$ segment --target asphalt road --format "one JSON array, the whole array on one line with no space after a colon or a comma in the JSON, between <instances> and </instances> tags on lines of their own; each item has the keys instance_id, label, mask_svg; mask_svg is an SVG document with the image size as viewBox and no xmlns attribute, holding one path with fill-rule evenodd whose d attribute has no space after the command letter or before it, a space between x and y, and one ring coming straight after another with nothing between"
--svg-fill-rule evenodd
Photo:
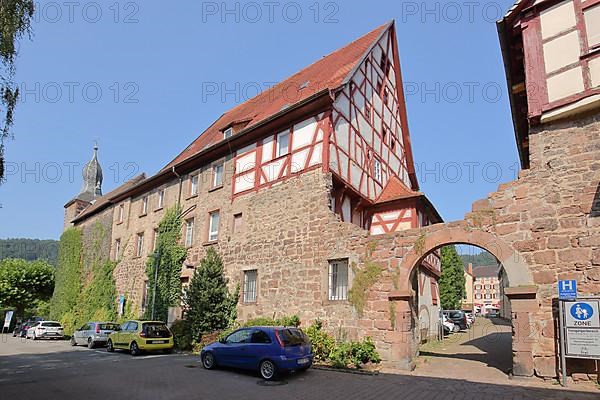
<instances>
[{"instance_id":1,"label":"asphalt road","mask_svg":"<svg viewBox=\"0 0 600 400\"><path fill-rule=\"evenodd\" d=\"M123 353L108 353L103 349L72 348L65 342L26 341L3 335L0 339L0 400L21 398L50 400L81 399L89 400L154 399L184 400L197 399L280 399L438 399L444 400L465 399L483 399L506 400L521 399L542 400L553 399L578 400L599 399L598 393L581 393L552 389L531 388L468 382L463 380L386 374L368 376L312 369L304 373L291 375L274 385L266 386L255 374L231 370L208 371L201 368L198 357L189 355L147 355L136 357Z\"/></svg>"}]
</instances>

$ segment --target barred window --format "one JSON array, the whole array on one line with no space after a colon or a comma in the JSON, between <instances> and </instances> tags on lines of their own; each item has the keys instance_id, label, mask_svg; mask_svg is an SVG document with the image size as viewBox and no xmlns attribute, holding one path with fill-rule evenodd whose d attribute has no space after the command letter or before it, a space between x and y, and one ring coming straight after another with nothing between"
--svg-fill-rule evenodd
<instances>
[{"instance_id":1,"label":"barred window","mask_svg":"<svg viewBox=\"0 0 600 400\"><path fill-rule=\"evenodd\" d=\"M252 303L256 302L257 296L257 270L250 270L248 271L244 271L244 286L243 301L246 303Z\"/></svg>"},{"instance_id":2,"label":"barred window","mask_svg":"<svg viewBox=\"0 0 600 400\"><path fill-rule=\"evenodd\" d=\"M329 300L347 300L348 288L348 260L335 260L329 262Z\"/></svg>"}]
</instances>

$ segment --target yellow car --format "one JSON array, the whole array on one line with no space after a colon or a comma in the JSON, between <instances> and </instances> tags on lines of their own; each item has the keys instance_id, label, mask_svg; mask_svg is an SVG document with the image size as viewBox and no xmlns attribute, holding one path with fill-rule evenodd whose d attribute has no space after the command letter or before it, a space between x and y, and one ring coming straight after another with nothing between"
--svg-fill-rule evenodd
<instances>
[{"instance_id":1,"label":"yellow car","mask_svg":"<svg viewBox=\"0 0 600 400\"><path fill-rule=\"evenodd\" d=\"M166 353L172 352L174 345L173 335L165 323L158 321L147 321L131 320L123 323L118 330L110 334L107 343L107 351L112 352L117 349L129 350L132 355L136 356L145 351L162 351Z\"/></svg>"}]
</instances>

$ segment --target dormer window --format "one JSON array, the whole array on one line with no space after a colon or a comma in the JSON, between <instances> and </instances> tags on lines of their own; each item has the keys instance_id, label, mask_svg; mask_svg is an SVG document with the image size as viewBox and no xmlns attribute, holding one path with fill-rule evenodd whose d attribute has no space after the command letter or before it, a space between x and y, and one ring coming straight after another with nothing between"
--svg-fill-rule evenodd
<instances>
[{"instance_id":1,"label":"dormer window","mask_svg":"<svg viewBox=\"0 0 600 400\"><path fill-rule=\"evenodd\" d=\"M229 127L223 131L224 137L224 139L227 139L233 136L233 127Z\"/></svg>"}]
</instances>

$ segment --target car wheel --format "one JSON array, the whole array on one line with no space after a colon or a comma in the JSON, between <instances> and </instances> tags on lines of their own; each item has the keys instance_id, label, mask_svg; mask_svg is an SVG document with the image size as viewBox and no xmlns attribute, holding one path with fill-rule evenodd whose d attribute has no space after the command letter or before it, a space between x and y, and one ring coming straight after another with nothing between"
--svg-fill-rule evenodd
<instances>
[{"instance_id":1,"label":"car wheel","mask_svg":"<svg viewBox=\"0 0 600 400\"><path fill-rule=\"evenodd\" d=\"M275 378L276 374L276 367L274 363L270 360L265 360L260 363L259 370L261 377L266 380L271 380Z\"/></svg>"},{"instance_id":2,"label":"car wheel","mask_svg":"<svg viewBox=\"0 0 600 400\"><path fill-rule=\"evenodd\" d=\"M460 331L460 327L456 325L453 327L453 332L455 332L455 333Z\"/></svg>"},{"instance_id":3,"label":"car wheel","mask_svg":"<svg viewBox=\"0 0 600 400\"><path fill-rule=\"evenodd\" d=\"M205 369L210 370L215 368L216 364L215 358L213 354L209 352L206 352L202 357L202 364Z\"/></svg>"},{"instance_id":4,"label":"car wheel","mask_svg":"<svg viewBox=\"0 0 600 400\"><path fill-rule=\"evenodd\" d=\"M87 346L89 349L93 349L95 346L95 344L91 337L89 337L87 342Z\"/></svg>"},{"instance_id":5,"label":"car wheel","mask_svg":"<svg viewBox=\"0 0 600 400\"><path fill-rule=\"evenodd\" d=\"M137 356L140 354L140 350L136 342L135 341L131 343L130 348L130 352L132 356Z\"/></svg>"},{"instance_id":6,"label":"car wheel","mask_svg":"<svg viewBox=\"0 0 600 400\"><path fill-rule=\"evenodd\" d=\"M107 352L112 352L110 353L114 352L114 348L113 345L112 340L109 339L107 343Z\"/></svg>"},{"instance_id":7,"label":"car wheel","mask_svg":"<svg viewBox=\"0 0 600 400\"><path fill-rule=\"evenodd\" d=\"M70 342L71 346L77 346L77 343L73 335L70 339Z\"/></svg>"}]
</instances>

